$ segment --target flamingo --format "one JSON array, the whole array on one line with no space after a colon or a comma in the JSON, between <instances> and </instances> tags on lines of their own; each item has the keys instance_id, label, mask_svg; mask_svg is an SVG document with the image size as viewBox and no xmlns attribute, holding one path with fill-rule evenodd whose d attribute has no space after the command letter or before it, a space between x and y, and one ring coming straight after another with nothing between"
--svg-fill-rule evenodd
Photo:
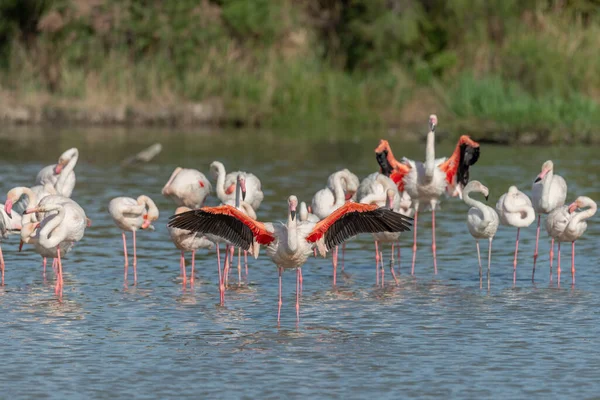
<instances>
[{"instance_id":1,"label":"flamingo","mask_svg":"<svg viewBox=\"0 0 600 400\"><path fill-rule=\"evenodd\" d=\"M209 240L204 236L200 236L195 233L176 228L168 227L169 234L177 249L181 250L180 265L181 269L183 272L183 278L184 286L186 281L185 252L191 252L192 254L191 268L190 285L193 285L194 281L195 254L197 249L203 248L210 249L214 248L214 243ZM190 211L191 209L184 206L180 206L175 210L175 215Z\"/></svg>"},{"instance_id":2,"label":"flamingo","mask_svg":"<svg viewBox=\"0 0 600 400\"><path fill-rule=\"evenodd\" d=\"M57 164L50 165L43 168L38 174L36 178L36 184L44 186L47 182L56 188L57 193L69 198L73 191L76 181L74 170L77 163L79 154L77 148L72 148L62 153Z\"/></svg>"},{"instance_id":3,"label":"flamingo","mask_svg":"<svg viewBox=\"0 0 600 400\"><path fill-rule=\"evenodd\" d=\"M536 244L533 259L532 282L534 279L536 266L536 262L538 255L538 245L540 232L541 214L548 214L555 209L564 205L567 194L567 185L565 180L559 175L554 175L553 168L553 162L549 160L542 165L541 173L536 178L532 186L532 201L535 212L538 214L537 223ZM550 257L552 261L553 256L554 238L551 241Z\"/></svg>"},{"instance_id":4,"label":"flamingo","mask_svg":"<svg viewBox=\"0 0 600 400\"><path fill-rule=\"evenodd\" d=\"M235 201L235 189L237 177L240 176L240 182L242 190L245 194L245 201L250 204L255 211L259 208L264 198L264 195L261 189L261 181L253 174L241 171L237 171L226 174L224 164L218 161L213 161L210 166L210 169L216 178L216 194L223 204L229 201Z\"/></svg>"},{"instance_id":5,"label":"flamingo","mask_svg":"<svg viewBox=\"0 0 600 400\"><path fill-rule=\"evenodd\" d=\"M357 177L347 169L343 169L332 174L328 178L328 183L326 188L320 190L313 196L311 209L313 214L317 216L321 220L326 218L343 205L348 200L356 199L356 193L359 186L359 182ZM338 259L338 250L337 246L332 256L333 270L333 285L335 286L336 282ZM344 256L344 248L342 252Z\"/></svg>"},{"instance_id":6,"label":"flamingo","mask_svg":"<svg viewBox=\"0 0 600 400\"><path fill-rule=\"evenodd\" d=\"M446 191L452 195L462 197L462 190L468 182L469 176L469 167L475 164L479 158L480 150L479 144L466 135L461 136L452 155L448 158L435 159L435 131L438 121L437 116L433 114L429 116L429 132L427 136L426 157L425 163L417 162L404 158L402 163L395 160L388 141L382 139L375 151L377 160L383 174L390 176L397 185L400 192L407 191L411 198L414 211L413 255L411 272L414 276L414 268L416 259L417 243L417 225L420 202L427 202L431 205L432 217L432 249L434 265L434 273L437 273L436 241L435 236L435 210L440 196Z\"/></svg>"},{"instance_id":7,"label":"flamingo","mask_svg":"<svg viewBox=\"0 0 600 400\"><path fill-rule=\"evenodd\" d=\"M44 216L39 225L39 231L36 239L29 238L30 240L37 240L38 244L53 255L57 259L58 271L58 277L55 289L56 294L62 297L63 281L61 254L61 246L66 246L70 249L74 243L82 239L85 233L85 229L88 224L88 220L84 211L77 203L70 199L62 196L62 202L50 195L44 199L33 208L29 208L25 210L24 214L38 213Z\"/></svg>"},{"instance_id":8,"label":"flamingo","mask_svg":"<svg viewBox=\"0 0 600 400\"><path fill-rule=\"evenodd\" d=\"M10 217L14 206L16 205L24 211L26 208L35 206L43 199L48 196L57 195L56 191L52 185L48 183L44 185L37 185L31 188L25 187L15 187L7 192L4 208L5 213ZM38 220L34 216L30 217L32 222L37 222Z\"/></svg>"},{"instance_id":9,"label":"flamingo","mask_svg":"<svg viewBox=\"0 0 600 400\"><path fill-rule=\"evenodd\" d=\"M581 196L568 206L561 206L554 209L548 216L546 223L546 229L548 233L554 240L558 241L558 253L557 276L558 283L560 284L560 242L571 242L572 246L572 263L571 268L572 280L572 284L575 285L575 241L579 239L587 229L587 224L586 220L592 217L597 212L597 204L590 198L585 196ZM574 211L583 208L587 208L586 210L577 212Z\"/></svg>"},{"instance_id":10,"label":"flamingo","mask_svg":"<svg viewBox=\"0 0 600 400\"><path fill-rule=\"evenodd\" d=\"M489 189L478 181L475 180L468 183L464 189L462 194L464 203L471 207L468 212L467 219L467 226L470 233L476 241L476 244L479 267L480 289L482 288L482 268L479 243L479 239L488 239L489 243L488 250L488 262L487 275L488 291L490 288L490 276L491 262L492 242L498 228L499 223L499 219L498 215L494 209L470 197L470 193L482 193L487 201L489 194Z\"/></svg>"},{"instance_id":11,"label":"flamingo","mask_svg":"<svg viewBox=\"0 0 600 400\"><path fill-rule=\"evenodd\" d=\"M379 208L375 205L367 205L350 202L345 204L326 218L317 223L307 221L299 222L296 217L298 198L293 195L288 198L288 218L285 224L263 223L250 218L235 208L227 205L215 207L207 207L173 216L169 220L169 226L201 233L210 233L221 237L246 250L261 244L267 246L267 254L277 266L279 274L279 289L278 320L279 324L282 303L281 288L281 277L284 269L297 269L296 291L296 315L299 322L299 289L300 275L299 268L305 263L315 244L323 257L329 250L351 237L361 233L409 231L411 219L384 208Z\"/></svg>"},{"instance_id":12,"label":"flamingo","mask_svg":"<svg viewBox=\"0 0 600 400\"><path fill-rule=\"evenodd\" d=\"M520 229L526 227L530 226L535 219L535 213L530 198L522 192L518 190L516 186L510 186L507 193L503 194L498 201L496 205L496 209L499 215L500 223L506 225L517 227L517 232L515 252L513 266L513 284L516 283L516 275L517 259Z\"/></svg>"},{"instance_id":13,"label":"flamingo","mask_svg":"<svg viewBox=\"0 0 600 400\"><path fill-rule=\"evenodd\" d=\"M127 283L128 265L126 238L125 231L131 231L133 236L133 258L134 284L137 283L136 231L139 229L148 229L155 230L151 223L159 218L159 211L154 202L148 196L142 195L136 199L125 197L117 197L112 199L109 204L109 212L115 223L122 231L124 255L124 279Z\"/></svg>"},{"instance_id":14,"label":"flamingo","mask_svg":"<svg viewBox=\"0 0 600 400\"><path fill-rule=\"evenodd\" d=\"M5 264L1 247L1 241L8 239L9 235L16 233L21 229L21 216L16 213L12 213L12 216L9 216L4 210L4 205L0 204L0 258L1 280L1 285L4 286Z\"/></svg>"},{"instance_id":15,"label":"flamingo","mask_svg":"<svg viewBox=\"0 0 600 400\"><path fill-rule=\"evenodd\" d=\"M212 186L206 176L197 170L177 167L174 171L162 190L163 195L172 199L177 206L184 206L190 208L199 208L204 204L205 200L212 190Z\"/></svg>"},{"instance_id":16,"label":"flamingo","mask_svg":"<svg viewBox=\"0 0 600 400\"><path fill-rule=\"evenodd\" d=\"M396 185L390 178L380 173L376 172L366 177L360 184L357 194L360 203L367 204L374 204L380 207L386 206L399 213L400 209L401 198ZM379 248L379 242L392 242L390 269L394 280L398 283L393 267L394 263L394 243L398 241L400 234L397 232L383 232L373 234L375 242L376 276L376 281L379 285L379 265L381 260L382 269L381 270L381 284L384 285L384 277L383 260Z\"/></svg>"}]
</instances>

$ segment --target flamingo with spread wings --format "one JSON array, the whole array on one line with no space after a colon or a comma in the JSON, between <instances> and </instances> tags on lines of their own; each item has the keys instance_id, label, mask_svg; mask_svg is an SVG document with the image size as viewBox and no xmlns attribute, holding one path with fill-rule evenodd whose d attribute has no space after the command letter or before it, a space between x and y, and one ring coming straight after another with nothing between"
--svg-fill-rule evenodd
<instances>
[{"instance_id":1,"label":"flamingo with spread wings","mask_svg":"<svg viewBox=\"0 0 600 400\"><path fill-rule=\"evenodd\" d=\"M296 214L298 203L296 196L289 196L288 201L288 218L285 224L262 223L249 217L241 211L228 205L213 207L206 207L172 216L169 221L168 226L205 234L210 234L218 236L245 250L256 249L258 245L267 245L267 254L277 266L279 273L279 288L278 321L279 322L282 302L281 297L281 277L284 269L297 269L296 309L299 321L299 289L300 275L299 268L304 264L311 253L314 246L318 248L322 256L329 250L360 233L393 232L409 231L412 219L385 208L379 208L375 205L368 205L349 202L337 209L326 218L317 223L309 221L298 221Z\"/></svg>"},{"instance_id":2,"label":"flamingo with spread wings","mask_svg":"<svg viewBox=\"0 0 600 400\"><path fill-rule=\"evenodd\" d=\"M475 164L478 160L480 151L479 144L466 135L461 136L452 155L448 158L435 159L435 130L438 121L436 115L431 115L429 119L430 130L427 136L426 159L425 163L413 161L405 158L401 163L395 159L388 141L382 139L375 151L377 160L383 174L390 177L397 185L400 192L406 191L411 197L415 211L414 219L413 254L411 274L414 274L417 245L417 223L420 202L428 202L432 210L432 248L435 274L437 271L436 246L435 231L435 211L439 198L445 191L454 196L462 197L462 191L469 179L469 167Z\"/></svg>"}]
</instances>

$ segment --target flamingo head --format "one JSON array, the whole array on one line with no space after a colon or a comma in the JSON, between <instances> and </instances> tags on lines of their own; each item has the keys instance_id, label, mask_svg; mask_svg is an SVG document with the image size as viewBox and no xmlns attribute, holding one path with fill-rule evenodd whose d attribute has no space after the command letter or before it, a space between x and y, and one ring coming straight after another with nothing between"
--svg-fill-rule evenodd
<instances>
[{"instance_id":1,"label":"flamingo head","mask_svg":"<svg viewBox=\"0 0 600 400\"><path fill-rule=\"evenodd\" d=\"M298 204L298 200L296 196L293 195L288 198L288 202L289 214L292 221L294 221L296 216L296 212Z\"/></svg>"},{"instance_id":2,"label":"flamingo head","mask_svg":"<svg viewBox=\"0 0 600 400\"><path fill-rule=\"evenodd\" d=\"M241 191L241 197L244 202L246 195L246 183L245 178L238 175L237 178L237 183L239 184Z\"/></svg>"},{"instance_id":3,"label":"flamingo head","mask_svg":"<svg viewBox=\"0 0 600 400\"><path fill-rule=\"evenodd\" d=\"M542 165L542 169L540 174L535 179L534 183L540 182L548 173L553 171L553 161L549 160Z\"/></svg>"},{"instance_id":4,"label":"flamingo head","mask_svg":"<svg viewBox=\"0 0 600 400\"><path fill-rule=\"evenodd\" d=\"M71 148L63 153L59 158L58 162L54 168L54 174L60 174L62 170L68 163L72 159L77 156L78 156L78 152L77 148Z\"/></svg>"},{"instance_id":5,"label":"flamingo head","mask_svg":"<svg viewBox=\"0 0 600 400\"><path fill-rule=\"evenodd\" d=\"M480 182L476 180L472 180L474 181L470 181L464 189L465 193L467 191L473 191L482 193L487 201L489 198L489 189L484 185Z\"/></svg>"},{"instance_id":6,"label":"flamingo head","mask_svg":"<svg viewBox=\"0 0 600 400\"><path fill-rule=\"evenodd\" d=\"M594 201L590 198L586 196L579 196L574 202L569 205L568 209L569 213L572 213L578 209L589 207L595 205Z\"/></svg>"},{"instance_id":7,"label":"flamingo head","mask_svg":"<svg viewBox=\"0 0 600 400\"><path fill-rule=\"evenodd\" d=\"M434 132L436 127L438 123L438 119L436 115L435 114L431 114L429 117L429 128L431 132Z\"/></svg>"},{"instance_id":8,"label":"flamingo head","mask_svg":"<svg viewBox=\"0 0 600 400\"><path fill-rule=\"evenodd\" d=\"M387 189L386 194L386 198L387 198L386 202L386 206L391 209L393 209L393 204L396 193L393 189Z\"/></svg>"},{"instance_id":9,"label":"flamingo head","mask_svg":"<svg viewBox=\"0 0 600 400\"><path fill-rule=\"evenodd\" d=\"M26 223L22 228L20 234L21 240L20 238L19 252L23 251L22 250L23 245L26 244L30 243L31 238L34 236L35 230L39 228L40 224L41 223Z\"/></svg>"}]
</instances>

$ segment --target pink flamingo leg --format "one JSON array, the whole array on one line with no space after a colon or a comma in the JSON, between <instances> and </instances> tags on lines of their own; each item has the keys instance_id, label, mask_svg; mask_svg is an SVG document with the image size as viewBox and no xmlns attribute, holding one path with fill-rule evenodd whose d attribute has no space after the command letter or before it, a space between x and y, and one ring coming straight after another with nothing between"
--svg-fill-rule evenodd
<instances>
[{"instance_id":1,"label":"pink flamingo leg","mask_svg":"<svg viewBox=\"0 0 600 400\"><path fill-rule=\"evenodd\" d=\"M246 280L248 277L248 258L247 260L248 251L246 250L244 250L244 258L245 270Z\"/></svg>"},{"instance_id":2,"label":"pink flamingo leg","mask_svg":"<svg viewBox=\"0 0 600 400\"><path fill-rule=\"evenodd\" d=\"M125 232L122 232L123 243L124 255L124 281L127 282L128 276L128 260L127 251L126 240L126 236Z\"/></svg>"},{"instance_id":3,"label":"pink flamingo leg","mask_svg":"<svg viewBox=\"0 0 600 400\"><path fill-rule=\"evenodd\" d=\"M398 242L396 246L397 250L398 268L398 273L400 276L401 272L401 252L400 243Z\"/></svg>"},{"instance_id":4,"label":"pink flamingo leg","mask_svg":"<svg viewBox=\"0 0 600 400\"><path fill-rule=\"evenodd\" d=\"M557 283L560 287L560 280L561 270L560 266L561 250L561 244L559 240L558 244L557 269Z\"/></svg>"},{"instance_id":5,"label":"pink flamingo leg","mask_svg":"<svg viewBox=\"0 0 600 400\"><path fill-rule=\"evenodd\" d=\"M381 269L380 267L381 275L381 286L383 289L384 285L384 277L385 271L384 266L383 255L383 254L380 250Z\"/></svg>"},{"instance_id":6,"label":"pink flamingo leg","mask_svg":"<svg viewBox=\"0 0 600 400\"><path fill-rule=\"evenodd\" d=\"M282 303L282 274L283 268L279 267L279 292L278 311L278 318L277 320L279 326L280 319L280 315Z\"/></svg>"},{"instance_id":7,"label":"pink flamingo leg","mask_svg":"<svg viewBox=\"0 0 600 400\"><path fill-rule=\"evenodd\" d=\"M43 259L43 275L45 278L46 274L46 268L47 260L45 256Z\"/></svg>"},{"instance_id":8,"label":"pink flamingo leg","mask_svg":"<svg viewBox=\"0 0 600 400\"><path fill-rule=\"evenodd\" d=\"M1 246L0 248L0 260L1 278L1 285L4 286L5 264L3 256Z\"/></svg>"},{"instance_id":9,"label":"pink flamingo leg","mask_svg":"<svg viewBox=\"0 0 600 400\"><path fill-rule=\"evenodd\" d=\"M418 214L418 210L415 210L414 219L414 226L413 224L414 229L413 236L413 245L412 249L413 251L412 260L411 275L414 275L415 262L416 258L417 246L417 228Z\"/></svg>"},{"instance_id":10,"label":"pink flamingo leg","mask_svg":"<svg viewBox=\"0 0 600 400\"><path fill-rule=\"evenodd\" d=\"M345 241L342 245L342 255L341 266L341 270L344 271L344 266L345 254L345 250L346 246Z\"/></svg>"},{"instance_id":11,"label":"pink flamingo leg","mask_svg":"<svg viewBox=\"0 0 600 400\"><path fill-rule=\"evenodd\" d=\"M179 260L180 272L180 277L183 276L183 251L181 251Z\"/></svg>"},{"instance_id":12,"label":"pink flamingo leg","mask_svg":"<svg viewBox=\"0 0 600 400\"><path fill-rule=\"evenodd\" d=\"M237 264L238 272L238 285L241 285L241 248L238 248L238 266Z\"/></svg>"},{"instance_id":13,"label":"pink flamingo leg","mask_svg":"<svg viewBox=\"0 0 600 400\"><path fill-rule=\"evenodd\" d=\"M56 291L60 298L62 298L63 290L63 280L62 265L60 252L60 248L58 246L57 249L58 270L57 287Z\"/></svg>"},{"instance_id":14,"label":"pink flamingo leg","mask_svg":"<svg viewBox=\"0 0 600 400\"><path fill-rule=\"evenodd\" d=\"M575 241L573 241L572 244L572 257L571 255L572 263L571 267L572 281L572 285L575 285Z\"/></svg>"},{"instance_id":15,"label":"pink flamingo leg","mask_svg":"<svg viewBox=\"0 0 600 400\"><path fill-rule=\"evenodd\" d=\"M303 288L303 278L302 269L301 267L297 270L299 270L299 277L300 291L302 294Z\"/></svg>"},{"instance_id":16,"label":"pink flamingo leg","mask_svg":"<svg viewBox=\"0 0 600 400\"><path fill-rule=\"evenodd\" d=\"M518 250L519 238L520 228L517 229L517 234L515 252L513 266L513 284L516 284L516 272L517 264Z\"/></svg>"},{"instance_id":17,"label":"pink flamingo leg","mask_svg":"<svg viewBox=\"0 0 600 400\"><path fill-rule=\"evenodd\" d=\"M134 285L137 284L137 263L136 244L136 232L137 231L133 230L133 259L134 279Z\"/></svg>"},{"instance_id":18,"label":"pink flamingo leg","mask_svg":"<svg viewBox=\"0 0 600 400\"><path fill-rule=\"evenodd\" d=\"M375 241L375 248L376 256L375 254L376 264L376 285L379 286L379 267L380 257L380 253L378 249L378 241Z\"/></svg>"},{"instance_id":19,"label":"pink flamingo leg","mask_svg":"<svg viewBox=\"0 0 600 400\"><path fill-rule=\"evenodd\" d=\"M437 274L437 265L436 250L435 223L435 210L436 209L432 208L432 247L434 266L434 274Z\"/></svg>"},{"instance_id":20,"label":"pink flamingo leg","mask_svg":"<svg viewBox=\"0 0 600 400\"><path fill-rule=\"evenodd\" d=\"M185 287L187 280L186 272L185 259L184 252L182 249L181 254L181 263L182 269L183 275L182 273L183 281L183 286Z\"/></svg>"},{"instance_id":21,"label":"pink flamingo leg","mask_svg":"<svg viewBox=\"0 0 600 400\"><path fill-rule=\"evenodd\" d=\"M399 283L394 270L394 243L392 243L391 255L390 264L390 270L393 278L397 286Z\"/></svg>"},{"instance_id":22,"label":"pink flamingo leg","mask_svg":"<svg viewBox=\"0 0 600 400\"><path fill-rule=\"evenodd\" d=\"M57 278L58 276L58 266L57 259L55 258L53 258L53 265L52 263L53 273L54 273Z\"/></svg>"},{"instance_id":23,"label":"pink flamingo leg","mask_svg":"<svg viewBox=\"0 0 600 400\"><path fill-rule=\"evenodd\" d=\"M538 256L538 245L539 241L540 229L541 215L538 215L536 239L535 251L533 257L533 261L532 280L533 283L534 279L536 267L536 263Z\"/></svg>"},{"instance_id":24,"label":"pink flamingo leg","mask_svg":"<svg viewBox=\"0 0 600 400\"><path fill-rule=\"evenodd\" d=\"M554 247L554 239L553 237L551 241L550 256L550 282L552 282L553 277L553 273L552 269L553 265Z\"/></svg>"},{"instance_id":25,"label":"pink flamingo leg","mask_svg":"<svg viewBox=\"0 0 600 400\"><path fill-rule=\"evenodd\" d=\"M228 285L228 280L230 268L230 247L232 246L227 245L226 248L226 252L224 264L224 273L223 271L224 286L227 287Z\"/></svg>"},{"instance_id":26,"label":"pink flamingo leg","mask_svg":"<svg viewBox=\"0 0 600 400\"><path fill-rule=\"evenodd\" d=\"M338 260L338 256L339 246L336 246L334 251L333 254L332 261L333 259L333 286L336 286L337 270Z\"/></svg>"},{"instance_id":27,"label":"pink flamingo leg","mask_svg":"<svg viewBox=\"0 0 600 400\"><path fill-rule=\"evenodd\" d=\"M482 289L482 267L480 253L479 241L477 239L476 241L476 245L478 258L479 266L480 289Z\"/></svg>"},{"instance_id":28,"label":"pink flamingo leg","mask_svg":"<svg viewBox=\"0 0 600 400\"><path fill-rule=\"evenodd\" d=\"M220 247L219 243L216 243L217 251L218 266L219 282L220 303L223 307L224 303L224 287L222 274L221 269L220 251Z\"/></svg>"},{"instance_id":29,"label":"pink flamingo leg","mask_svg":"<svg viewBox=\"0 0 600 400\"><path fill-rule=\"evenodd\" d=\"M300 269L297 269L297 273L296 292L296 304L297 322L298 325L299 321L299 308L300 310L299 302L300 282L300 276L301 274Z\"/></svg>"},{"instance_id":30,"label":"pink flamingo leg","mask_svg":"<svg viewBox=\"0 0 600 400\"><path fill-rule=\"evenodd\" d=\"M492 243L493 239L491 237L489 241L488 256L488 265L487 274L488 292L490 289L490 285L491 265L491 261Z\"/></svg>"},{"instance_id":31,"label":"pink flamingo leg","mask_svg":"<svg viewBox=\"0 0 600 400\"><path fill-rule=\"evenodd\" d=\"M194 283L195 269L195 250L192 250L192 254L191 273L190 280L190 284L192 287Z\"/></svg>"}]
</instances>

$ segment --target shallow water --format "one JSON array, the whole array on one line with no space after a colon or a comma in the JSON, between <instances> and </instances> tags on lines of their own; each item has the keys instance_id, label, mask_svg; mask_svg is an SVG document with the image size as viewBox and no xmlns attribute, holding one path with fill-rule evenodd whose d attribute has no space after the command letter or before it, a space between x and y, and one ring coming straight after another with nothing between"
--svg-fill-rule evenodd
<instances>
[{"instance_id":1,"label":"shallow water","mask_svg":"<svg viewBox=\"0 0 600 400\"><path fill-rule=\"evenodd\" d=\"M385 289L375 287L373 244L368 235L348 242L344 272L339 275L337 288L331 288L331 260L310 258L305 266L300 325L295 322L295 273L284 273L282 322L277 328L277 271L265 255L250 261L248 282L237 288L234 272L224 308L219 305L215 252L200 251L197 260L197 281L193 290L181 288L177 251L169 240L165 223L176 207L159 193L175 166L193 167L207 173L210 162L218 158L230 169L250 170L261 178L266 197L258 214L261 221L284 220L289 193L308 202L333 170L346 167L362 177L378 168L373 153L377 140L307 143L275 134L150 131L67 130L47 132L18 130L0 133L0 190L4 193L14 185L31 185L39 168L55 162L62 150L76 145L81 150L74 196L94 222L65 262L65 290L62 304L54 297L52 272L43 280L39 257L30 250L17 254L17 237L2 244L6 262L6 286L0 288L0 340L4 368L0 376L3 398L128 398L223 397L268 398L311 396L339 398L458 397L552 397L589 398L600 394L598 371L600 367L600 279L598 272L600 225L597 215L576 247L577 283L573 289L570 283L570 245L563 248L561 288L548 280L548 239L543 231L535 285L530 281L536 226L521 231L517 284L513 288L511 268L516 230L502 226L494 242L491 291L480 290L475 245L465 226L467 207L456 199L445 199L437 216L438 274L434 276L430 246L430 214L422 213L419 219L419 247L415 277L409 276L411 233L402 238L400 285L394 285L387 269ZM482 155L471 176L489 186L492 206L512 183L527 191L545 159L554 159L556 171L569 181L569 201L582 194L599 200L597 148L512 148L483 145ZM106 212L110 198L120 195L136 196L143 193L153 197L162 212L155 231L138 233L139 285L124 288L121 235ZM165 149L152 163L123 169L119 161L159 140ZM424 145L395 138L390 141L396 154L422 158ZM449 155L453 143L439 144L438 155Z\"/></svg>"}]
</instances>

